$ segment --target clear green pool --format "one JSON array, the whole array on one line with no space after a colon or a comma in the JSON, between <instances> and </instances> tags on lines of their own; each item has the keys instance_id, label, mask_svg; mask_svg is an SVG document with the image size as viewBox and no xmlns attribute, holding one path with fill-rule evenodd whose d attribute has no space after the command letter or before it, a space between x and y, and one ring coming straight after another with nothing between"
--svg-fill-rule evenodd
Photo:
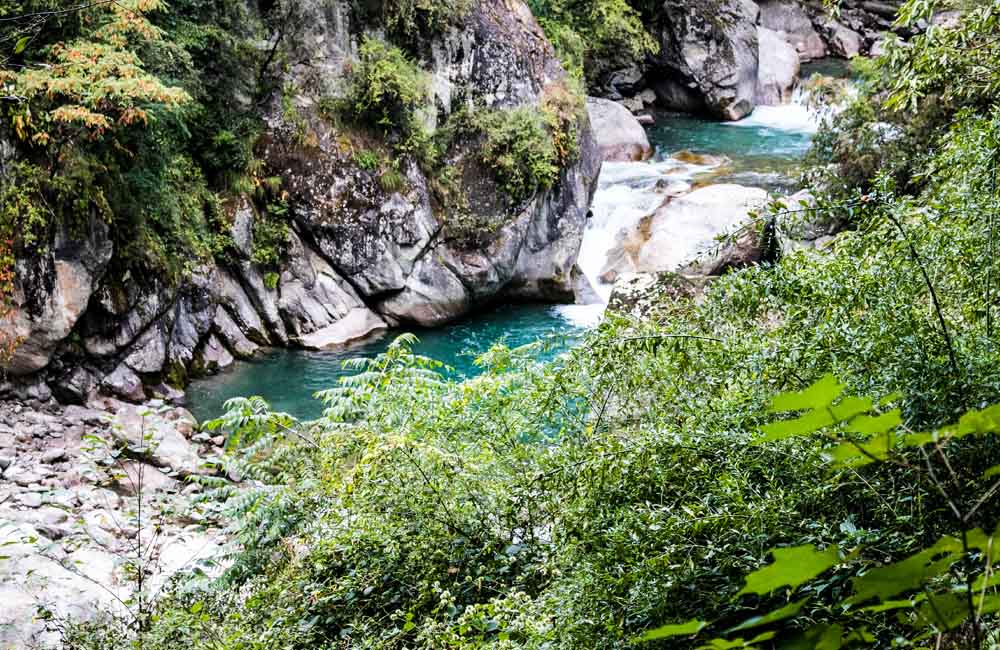
<instances>
[{"instance_id":1,"label":"clear green pool","mask_svg":"<svg viewBox=\"0 0 1000 650\"><path fill-rule=\"evenodd\" d=\"M199 421L220 416L225 400L242 396L262 396L277 410L290 413L302 419L319 417L323 406L311 396L315 393L335 386L339 378L349 373L342 367L345 360L360 357L371 357L381 353L400 332L396 331L363 343L340 350L318 352L284 349L271 350L254 362L242 363L218 375L193 382L187 392L189 407ZM477 374L474 359L499 341L514 347L544 339L548 344L543 355L550 357L566 349L595 323L597 312L592 308L569 306L523 305L503 305L489 311L437 329L411 330L420 340L414 351L442 362L451 368L450 375L460 378Z\"/></svg>"}]
</instances>

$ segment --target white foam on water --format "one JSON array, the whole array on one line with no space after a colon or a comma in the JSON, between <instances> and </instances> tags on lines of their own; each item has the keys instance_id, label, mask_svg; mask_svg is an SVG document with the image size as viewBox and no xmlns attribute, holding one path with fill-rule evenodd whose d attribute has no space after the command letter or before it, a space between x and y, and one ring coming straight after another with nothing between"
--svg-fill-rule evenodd
<instances>
[{"instance_id":1,"label":"white foam on water","mask_svg":"<svg viewBox=\"0 0 1000 650\"><path fill-rule=\"evenodd\" d=\"M592 328L597 327L600 323L604 313L606 305L602 303L589 305L560 305L553 308L554 312L570 324L576 327L585 328Z\"/></svg>"},{"instance_id":2,"label":"white foam on water","mask_svg":"<svg viewBox=\"0 0 1000 650\"><path fill-rule=\"evenodd\" d=\"M672 158L654 162L620 162L604 163L591 209L592 215L585 232L577 264L605 304L609 299L613 286L600 282L599 276L606 262L607 254L614 246L619 232L636 224L662 204L669 194L679 194L690 190L690 182L698 175L714 169L712 164L695 164Z\"/></svg>"},{"instance_id":3,"label":"white foam on water","mask_svg":"<svg viewBox=\"0 0 1000 650\"><path fill-rule=\"evenodd\" d=\"M778 130L808 133L815 133L819 128L822 122L822 115L803 104L793 103L776 106L757 106L751 115L739 121L727 123L728 126L750 128L768 128Z\"/></svg>"}]
</instances>

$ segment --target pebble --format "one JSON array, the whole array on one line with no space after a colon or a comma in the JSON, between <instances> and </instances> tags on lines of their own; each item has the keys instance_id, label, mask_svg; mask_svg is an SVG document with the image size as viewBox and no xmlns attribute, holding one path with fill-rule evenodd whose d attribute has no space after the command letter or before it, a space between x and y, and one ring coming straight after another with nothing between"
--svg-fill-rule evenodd
<instances>
[{"instance_id":1,"label":"pebble","mask_svg":"<svg viewBox=\"0 0 1000 650\"><path fill-rule=\"evenodd\" d=\"M41 460L43 463L50 464L62 461L67 458L67 451L65 447L55 447L44 452L41 456Z\"/></svg>"},{"instance_id":2,"label":"pebble","mask_svg":"<svg viewBox=\"0 0 1000 650\"><path fill-rule=\"evenodd\" d=\"M17 494L15 498L17 502L26 507L34 509L40 507L42 503L41 495L35 492L24 492Z\"/></svg>"},{"instance_id":3,"label":"pebble","mask_svg":"<svg viewBox=\"0 0 1000 650\"><path fill-rule=\"evenodd\" d=\"M14 461L14 458L10 456L0 456L0 470L4 470L11 466Z\"/></svg>"}]
</instances>

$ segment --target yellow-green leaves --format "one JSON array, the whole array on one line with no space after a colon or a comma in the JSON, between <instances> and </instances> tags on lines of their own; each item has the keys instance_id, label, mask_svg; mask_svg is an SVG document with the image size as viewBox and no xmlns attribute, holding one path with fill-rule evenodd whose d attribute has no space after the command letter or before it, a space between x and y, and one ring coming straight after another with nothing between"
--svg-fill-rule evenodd
<instances>
[{"instance_id":1,"label":"yellow-green leaves","mask_svg":"<svg viewBox=\"0 0 1000 650\"><path fill-rule=\"evenodd\" d=\"M691 636L696 634L706 627L707 622L698 620L692 620L682 623L665 625L650 631L637 638L636 641L649 641L681 636Z\"/></svg>"},{"instance_id":2,"label":"yellow-green leaves","mask_svg":"<svg viewBox=\"0 0 1000 650\"><path fill-rule=\"evenodd\" d=\"M858 605L874 599L884 602L891 600L896 596L917 589L931 579L944 573L961 555L963 548L961 541L951 536L945 536L933 546L903 560L883 567L874 568L852 581L854 595L845 602L851 605Z\"/></svg>"},{"instance_id":3,"label":"yellow-green leaves","mask_svg":"<svg viewBox=\"0 0 1000 650\"><path fill-rule=\"evenodd\" d=\"M761 427L762 436L757 439L756 443L773 442L810 434L837 425L845 425L847 431L865 436L872 436L895 429L901 422L901 416L898 410L881 415L868 415L874 407L874 401L869 397L842 396L846 387L829 373L809 387L801 391L781 394L773 399L769 412L776 413L806 411L801 415L792 419L775 421ZM866 457L865 453L851 453L848 447L833 456L835 460L847 462L859 456Z\"/></svg>"},{"instance_id":4,"label":"yellow-green leaves","mask_svg":"<svg viewBox=\"0 0 1000 650\"><path fill-rule=\"evenodd\" d=\"M772 549L771 554L774 558L773 563L747 576L746 585L737 595L748 594L766 595L782 587L797 587L812 579L836 565L840 559L838 548L832 545L823 550L817 550L813 544L802 546Z\"/></svg>"},{"instance_id":5,"label":"yellow-green leaves","mask_svg":"<svg viewBox=\"0 0 1000 650\"><path fill-rule=\"evenodd\" d=\"M831 405L843 392L845 388L832 374L827 374L816 383L802 391L781 394L773 398L769 412L776 413L814 409L820 409Z\"/></svg>"}]
</instances>

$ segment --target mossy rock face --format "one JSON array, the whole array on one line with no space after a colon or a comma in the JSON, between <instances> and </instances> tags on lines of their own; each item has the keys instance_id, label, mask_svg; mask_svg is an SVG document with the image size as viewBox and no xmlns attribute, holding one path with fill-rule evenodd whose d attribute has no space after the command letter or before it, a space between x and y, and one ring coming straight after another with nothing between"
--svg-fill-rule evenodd
<instances>
[{"instance_id":1,"label":"mossy rock face","mask_svg":"<svg viewBox=\"0 0 1000 650\"><path fill-rule=\"evenodd\" d=\"M253 166L218 204L210 237L211 255L183 259L183 273L178 281L124 280L124 270L110 262L112 235L91 227L91 239L74 238L74 246L56 246L22 272L24 302L14 325L25 338L12 369L39 385L60 381L70 368L89 368L86 381L74 381L74 399L84 399L91 386L103 386L115 372L127 399L141 399L142 381L182 383L217 366L198 357L210 342L219 359L250 356L261 345L296 345L312 333L334 326L350 313L376 312L392 323L443 324L503 295L527 299L572 299L572 276L601 163L585 115L569 130L561 108L543 119L559 158L542 183L528 183L523 194L514 197L479 151L487 132L470 128L442 144L449 122L460 114L475 116L546 110L568 80L550 44L522 0L467 0L468 7L435 30L417 30L412 42L401 42L378 23L365 20L351 0L289 0L280 14L257 15L263 43L277 44L266 64L244 69L246 86L258 95L233 97L254 114ZM427 106L406 106L408 130L396 124L359 124L360 116L337 114L345 102L364 39L377 39L418 71L407 79L427 78ZM439 200L441 177L450 168L457 204ZM428 155L418 148L430 142L437 148ZM6 165L6 147L0 147L0 164ZM75 277L59 277L59 268L75 273ZM74 290L67 298L58 292L69 285ZM72 313L52 313L70 303ZM260 238L261 223L273 226Z\"/></svg>"},{"instance_id":2,"label":"mossy rock face","mask_svg":"<svg viewBox=\"0 0 1000 650\"><path fill-rule=\"evenodd\" d=\"M466 10L443 30L422 32L405 43L365 28L347 1L316 16L307 31L324 43L323 48L307 47L288 56L299 61L306 77L292 80L297 91L270 120L272 127L261 148L270 175L280 176L295 225L367 303L396 320L435 324L459 315L510 290L525 298L570 297L571 277L601 163L584 112L570 130L560 89L566 88L566 75L546 38L523 1L469 0ZM366 124L350 113L343 119L323 119L311 80L313 70L330 70L341 55L340 82L327 80L326 88L350 88L360 44L375 38L389 38L388 48L403 48L405 60L428 76L427 110L415 110L398 124ZM489 127L503 116L535 113L552 150L551 165L528 161L507 166L519 175L513 184L482 152L491 135ZM323 25L324 16L336 16L339 22Z\"/></svg>"}]
</instances>

